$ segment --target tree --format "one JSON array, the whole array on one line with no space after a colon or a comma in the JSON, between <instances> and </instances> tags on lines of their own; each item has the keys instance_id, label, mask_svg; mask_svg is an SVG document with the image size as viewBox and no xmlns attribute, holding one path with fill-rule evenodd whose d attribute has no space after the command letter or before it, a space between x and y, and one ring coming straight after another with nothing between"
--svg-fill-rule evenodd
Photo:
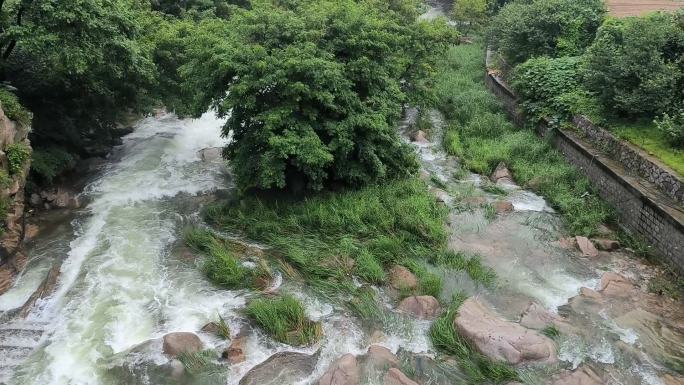
<instances>
[{"instance_id":1,"label":"tree","mask_svg":"<svg viewBox=\"0 0 684 385\"><path fill-rule=\"evenodd\" d=\"M451 14L452 18L458 25L460 30L466 35L474 29L478 29L486 24L486 23L489 18L489 13L492 6L489 0L457 0L453 6Z\"/></svg>"},{"instance_id":2,"label":"tree","mask_svg":"<svg viewBox=\"0 0 684 385\"><path fill-rule=\"evenodd\" d=\"M2 31L0 38L2 78L16 87L22 103L34 113L32 142L39 146L46 145L63 147L73 152L84 153L97 152L100 147L110 145L116 136L116 122L122 113L150 107L156 82L156 69L151 58L152 46L144 44L142 37L151 26L149 4L141 0L73 0L69 1L51 0L0 0Z\"/></svg>"},{"instance_id":3,"label":"tree","mask_svg":"<svg viewBox=\"0 0 684 385\"><path fill-rule=\"evenodd\" d=\"M431 56L454 39L454 34L444 22L417 22L417 3L407 0L384 1L380 0L304 0L300 1L252 1L252 9L236 12L229 21L209 20L202 23L190 45L190 62L181 68L189 86L198 92L193 106L197 115L210 105L228 119L223 132L232 139L225 152L231 161L238 185L243 190L256 187L261 189L292 187L299 181L311 189L317 190L334 181L355 185L375 182L414 171L416 164L412 150L399 139L395 126L403 104L416 95L425 96L430 88L425 75L431 72Z\"/></svg>"},{"instance_id":4,"label":"tree","mask_svg":"<svg viewBox=\"0 0 684 385\"><path fill-rule=\"evenodd\" d=\"M593 41L596 31L601 24L605 14L605 7L602 0L516 0L506 4L492 21L489 36L492 46L501 52L510 65L515 65L535 56L547 56L551 57L580 55Z\"/></svg>"},{"instance_id":5,"label":"tree","mask_svg":"<svg viewBox=\"0 0 684 385\"><path fill-rule=\"evenodd\" d=\"M681 103L684 98L684 11L677 14L656 13L647 16L607 20L599 30L595 41L587 51L582 72L585 87L595 95L607 111L634 117L641 116L652 117L682 107Z\"/></svg>"}]
</instances>

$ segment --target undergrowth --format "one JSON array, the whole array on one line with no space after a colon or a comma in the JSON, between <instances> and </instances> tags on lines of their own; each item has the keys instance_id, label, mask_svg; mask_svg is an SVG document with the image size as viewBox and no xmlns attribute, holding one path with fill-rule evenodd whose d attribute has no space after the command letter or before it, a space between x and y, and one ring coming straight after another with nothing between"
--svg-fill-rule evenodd
<instances>
[{"instance_id":1,"label":"undergrowth","mask_svg":"<svg viewBox=\"0 0 684 385\"><path fill-rule=\"evenodd\" d=\"M248 316L252 319L270 335L277 341L297 346L310 345L318 341L323 335L321 322L315 322L308 319L305 314L303 305L295 298L289 295L285 295L274 299L259 299L254 301L249 304L246 311Z\"/></svg>"},{"instance_id":2,"label":"undergrowth","mask_svg":"<svg viewBox=\"0 0 684 385\"><path fill-rule=\"evenodd\" d=\"M484 86L484 48L479 44L453 46L438 66L436 90L438 95L438 107L449 121L444 145L447 151L460 157L465 167L480 174L489 175L500 162L506 163L513 174L517 183L527 186L545 197L553 207L560 212L570 230L575 234L592 235L600 223L612 220L612 211L592 190L589 181L565 161L562 156L530 130L518 129L508 121L499 102Z\"/></svg>"}]
</instances>

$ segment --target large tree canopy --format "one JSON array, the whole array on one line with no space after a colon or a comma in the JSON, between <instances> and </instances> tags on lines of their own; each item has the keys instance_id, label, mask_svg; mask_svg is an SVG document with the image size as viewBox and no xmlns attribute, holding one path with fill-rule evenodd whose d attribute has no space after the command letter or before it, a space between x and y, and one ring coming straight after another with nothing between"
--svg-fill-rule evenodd
<instances>
[{"instance_id":1,"label":"large tree canopy","mask_svg":"<svg viewBox=\"0 0 684 385\"><path fill-rule=\"evenodd\" d=\"M400 117L402 105L413 96L424 100L431 89L427 76L431 71L431 55L444 49L455 37L445 22L418 22L417 3L410 0L329 0L273 1L252 1L252 9L236 12L229 21L213 20L202 23L189 44L190 62L182 67L184 77L195 91L194 111L197 115L213 105L221 115L229 116L223 132L232 139L225 152L231 161L239 188L283 188L296 181L305 183L309 189L321 189L327 182L338 181L354 185L374 182L413 171L416 165L412 151L399 139L395 125Z\"/></svg>"}]
</instances>

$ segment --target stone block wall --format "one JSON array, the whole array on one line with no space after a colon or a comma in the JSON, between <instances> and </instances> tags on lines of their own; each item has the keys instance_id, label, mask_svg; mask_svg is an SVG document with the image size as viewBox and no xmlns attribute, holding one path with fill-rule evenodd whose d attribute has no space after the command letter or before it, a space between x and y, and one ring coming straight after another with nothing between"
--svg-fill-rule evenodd
<instances>
[{"instance_id":1,"label":"stone block wall","mask_svg":"<svg viewBox=\"0 0 684 385\"><path fill-rule=\"evenodd\" d=\"M622 143L606 131L598 128L585 118L577 117L574 122L578 132L582 133L583 139L571 132L543 127L538 127L538 133L543 136L550 135L556 148L591 181L599 195L616 209L622 224L628 231L638 234L647 240L680 274L684 274L684 214L682 182L674 173L646 157L633 147ZM487 71L485 78L486 85L500 100L509 116L519 126L524 123L518 104L518 98L502 78L494 71ZM602 149L597 151L592 145ZM616 159L611 159L607 155L612 155Z\"/></svg>"}]
</instances>

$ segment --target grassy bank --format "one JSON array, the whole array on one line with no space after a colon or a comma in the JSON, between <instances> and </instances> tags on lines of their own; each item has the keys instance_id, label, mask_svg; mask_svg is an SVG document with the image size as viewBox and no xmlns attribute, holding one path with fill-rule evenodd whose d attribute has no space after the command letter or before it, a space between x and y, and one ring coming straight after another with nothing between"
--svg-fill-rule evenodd
<instances>
[{"instance_id":1,"label":"grassy bank","mask_svg":"<svg viewBox=\"0 0 684 385\"><path fill-rule=\"evenodd\" d=\"M460 157L465 167L480 174L489 175L499 162L505 162L513 174L516 182L537 192L546 198L551 205L561 213L570 231L576 234L590 235L595 232L599 224L612 219L611 209L593 193L589 181L563 159L561 155L531 131L518 128L508 121L496 97L488 91L484 84L484 48L478 44L453 46L439 64L437 84L438 106L449 122L444 139L444 146L449 153Z\"/></svg>"},{"instance_id":2,"label":"grassy bank","mask_svg":"<svg viewBox=\"0 0 684 385\"><path fill-rule=\"evenodd\" d=\"M625 123L609 122L609 129L619 138L624 139L641 148L658 159L681 175L684 175L684 151L675 149L668 143L662 132L658 130L654 123L649 121L641 121L632 123Z\"/></svg>"}]
</instances>

